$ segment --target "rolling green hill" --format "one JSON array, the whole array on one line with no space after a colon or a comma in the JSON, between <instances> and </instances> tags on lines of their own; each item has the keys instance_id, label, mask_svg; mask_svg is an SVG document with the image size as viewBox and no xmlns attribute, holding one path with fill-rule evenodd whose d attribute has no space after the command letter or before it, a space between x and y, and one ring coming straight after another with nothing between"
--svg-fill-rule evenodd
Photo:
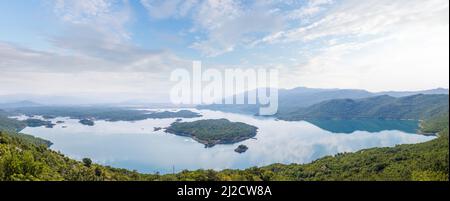
<instances>
[{"instance_id":1,"label":"rolling green hill","mask_svg":"<svg viewBox=\"0 0 450 201\"><path fill-rule=\"evenodd\" d=\"M449 95L426 95L420 94L411 96L396 98L385 95L361 99L337 99L326 101L285 114L280 114L276 116L280 119L287 120L322 119L403 119L413 119L417 120L430 118L435 116L439 116L448 111L448 107Z\"/></svg>"}]
</instances>

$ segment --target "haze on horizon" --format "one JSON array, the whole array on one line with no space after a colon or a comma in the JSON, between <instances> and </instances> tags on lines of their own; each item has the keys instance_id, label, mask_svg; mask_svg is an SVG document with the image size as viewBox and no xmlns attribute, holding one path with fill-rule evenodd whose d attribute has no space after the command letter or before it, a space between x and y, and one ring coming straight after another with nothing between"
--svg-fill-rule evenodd
<instances>
[{"instance_id":1,"label":"haze on horizon","mask_svg":"<svg viewBox=\"0 0 450 201\"><path fill-rule=\"evenodd\" d=\"M449 87L449 0L368 0L364 1L354 0L255 0L251 1L237 0L78 0L18 0L14 1L0 1L0 95L24 94L58 96L73 96L106 100L121 98L125 100L138 99L160 102L168 101L168 94L173 83L169 81L170 72L177 67L191 69L193 59L203 61L203 68L277 68L280 73L280 88L296 87L365 89L372 92L387 91L407 91Z\"/></svg>"}]
</instances>

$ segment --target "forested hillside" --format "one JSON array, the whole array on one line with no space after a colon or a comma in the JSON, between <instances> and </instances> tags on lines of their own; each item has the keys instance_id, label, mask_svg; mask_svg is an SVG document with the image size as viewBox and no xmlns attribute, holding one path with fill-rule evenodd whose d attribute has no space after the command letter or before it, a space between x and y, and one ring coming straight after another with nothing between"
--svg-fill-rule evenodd
<instances>
[{"instance_id":1,"label":"forested hillside","mask_svg":"<svg viewBox=\"0 0 450 201\"><path fill-rule=\"evenodd\" d=\"M13 132L18 132L20 131L26 127L26 124L23 122L19 121L15 119L8 118L8 113L2 110L0 110L0 130L12 131Z\"/></svg>"},{"instance_id":2,"label":"forested hillside","mask_svg":"<svg viewBox=\"0 0 450 201\"><path fill-rule=\"evenodd\" d=\"M427 119L442 115L448 111L448 107L449 95L426 95L420 94L411 96L396 98L386 95L360 99L337 99L326 101L304 108L284 114L278 114L277 117L284 120L324 119L408 119L414 119L416 120Z\"/></svg>"}]
</instances>

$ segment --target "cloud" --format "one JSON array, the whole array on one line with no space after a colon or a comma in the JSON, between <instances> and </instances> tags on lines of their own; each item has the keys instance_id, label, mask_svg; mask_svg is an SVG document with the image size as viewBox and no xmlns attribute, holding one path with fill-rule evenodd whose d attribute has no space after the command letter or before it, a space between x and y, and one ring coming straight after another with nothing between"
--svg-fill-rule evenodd
<instances>
[{"instance_id":1,"label":"cloud","mask_svg":"<svg viewBox=\"0 0 450 201\"><path fill-rule=\"evenodd\" d=\"M0 96L3 94L12 94L10 101L28 99L33 99L35 94L39 97L38 102L47 103L52 103L56 102L60 103L78 104L87 102L85 103L94 103L117 102L135 99L158 102L168 102L169 98L167 91L170 87L170 83L164 82L164 79L156 77L152 73L144 72L80 72L75 74L52 72L2 72L2 79L0 79ZM46 98L41 95L55 95ZM8 96L2 96L3 99Z\"/></svg>"},{"instance_id":2,"label":"cloud","mask_svg":"<svg viewBox=\"0 0 450 201\"><path fill-rule=\"evenodd\" d=\"M130 18L131 12L127 1L117 0L96 0L90 1L68 0L53 0L51 5L56 16L58 16L63 24L63 33L54 35L48 35L45 37L47 41L52 48L47 50L39 50L0 41L0 67L3 71L42 72L72 72L89 71L93 72L122 71L129 71L163 73L177 67L187 67L191 64L186 60L180 59L173 53L168 50L163 50L145 49L134 44L127 38L131 35L126 29L126 25Z\"/></svg>"},{"instance_id":3,"label":"cloud","mask_svg":"<svg viewBox=\"0 0 450 201\"><path fill-rule=\"evenodd\" d=\"M327 37L337 37L341 36L348 37L355 37L374 36L394 31L401 27L422 22L438 23L443 24L448 23L448 1L442 0L431 0L427 1L415 0L406 1L370 0L363 2L355 0L347 0L334 7L326 10L326 15L306 25L276 33L266 37L259 41L263 43L291 42L296 41L308 42L309 41Z\"/></svg>"},{"instance_id":4,"label":"cloud","mask_svg":"<svg viewBox=\"0 0 450 201\"><path fill-rule=\"evenodd\" d=\"M246 47L253 41L259 37L259 35L271 33L282 29L284 25L282 17L274 13L267 12L268 8L264 4L247 7L232 1L210 1L204 3L195 17L196 26L201 30L205 30L207 33L207 38L203 40L194 43L191 47L195 49L199 50L207 56L217 56L224 53L232 51L237 47Z\"/></svg>"},{"instance_id":5,"label":"cloud","mask_svg":"<svg viewBox=\"0 0 450 201\"><path fill-rule=\"evenodd\" d=\"M142 5L148 10L149 15L157 19L188 17L192 22L191 34L196 34L200 39L194 42L190 47L201 52L204 56L213 57L235 50L238 47L245 47L258 38L262 34L269 34L281 30L284 25L282 16L272 11L271 5L270 1L257 1L253 2L234 0L209 0L199 1L195 0L185 1L176 0L158 1L141 0Z\"/></svg>"},{"instance_id":6,"label":"cloud","mask_svg":"<svg viewBox=\"0 0 450 201\"><path fill-rule=\"evenodd\" d=\"M151 93L158 94L168 90L170 82L168 82L169 74L173 68L186 68L191 66L191 61L180 58L169 50L147 49L134 44L130 39L132 35L127 29L127 25L130 21L132 14L127 1L117 0L108 1L104 0L83 1L75 0L55 0L50 2L55 16L59 18L63 28L61 33L44 36L50 47L44 50L0 41L0 69L3 77L0 81L2 88L2 93L80 93L84 92L95 93L122 93L126 92L147 94Z\"/></svg>"},{"instance_id":7,"label":"cloud","mask_svg":"<svg viewBox=\"0 0 450 201\"><path fill-rule=\"evenodd\" d=\"M125 27L131 14L127 8L117 7L116 3L125 4L127 1L78 1L58 0L53 2L55 15L59 17L63 25L63 33L44 36L51 48L43 50L0 41L0 70L2 74L0 93L40 93L44 94L61 93L71 94L90 93L98 94L111 93L125 93L158 94L162 97L163 92L168 90L169 85L168 78L172 68L190 67L191 63L178 57L169 50L151 50L140 47L132 43L129 39L130 34Z\"/></svg>"},{"instance_id":8,"label":"cloud","mask_svg":"<svg viewBox=\"0 0 450 201\"><path fill-rule=\"evenodd\" d=\"M158 19L162 19L176 17L176 18L183 17L187 16L196 4L198 4L199 0L140 0L141 4L147 9L150 16Z\"/></svg>"},{"instance_id":9,"label":"cloud","mask_svg":"<svg viewBox=\"0 0 450 201\"><path fill-rule=\"evenodd\" d=\"M183 60L168 52L163 52L152 54L143 54L138 57L133 57L133 59L119 60L108 59L100 57L94 57L83 54L61 54L52 52L40 51L18 46L12 44L0 42L0 70L2 74L0 81L0 94L24 93L37 94L58 94L71 95L81 97L96 97L100 100L105 100L100 98L110 97L115 97L115 100L125 100L140 97L140 99L155 101L168 101L166 92L170 89L170 83L168 79L172 68L177 67L188 67L192 64L187 61ZM124 93L128 94L126 96L120 95ZM131 55L121 55L124 57Z\"/></svg>"},{"instance_id":10,"label":"cloud","mask_svg":"<svg viewBox=\"0 0 450 201\"><path fill-rule=\"evenodd\" d=\"M0 43L0 69L3 75L9 74L8 82L2 79L2 86L13 86L14 81L35 90L32 82L44 82L54 76L57 81L50 83L71 86L75 92L89 86L80 83L99 83L98 90L114 90L108 87L108 75L111 80L110 85L122 91L131 90L143 91L152 86L166 86L168 74L172 69L180 67L189 68L192 62L176 55L190 55L198 50L214 67L223 68L230 67L218 56L234 51L239 53L230 55L246 65L237 65L238 61L229 62L241 67L253 67L260 64L281 69L281 87L292 87L303 85L314 87L362 88L373 90L418 89L448 86L448 52L449 2L445 0L365 0L344 0L340 1L328 0L266 0L262 1L224 0L142 0L138 2L146 9L151 22L140 22L147 19L134 19L136 7L126 0L49 0L53 16L59 20L57 31L44 36L44 48L8 42L18 40L13 38L1 38ZM171 49L154 49L134 43L142 40L132 32L135 25L152 25L154 21L165 22L164 20L188 23L191 27L175 25L173 34L182 33L183 41L189 41L174 45L166 41L157 41L158 45L176 48ZM39 85L52 91L65 90L60 87ZM106 76L104 80L93 78L102 74ZM157 33L159 26L149 27ZM34 80L27 83L21 79ZM80 84L70 84L69 80ZM148 84L139 86L138 82ZM76 79L70 76L81 76Z\"/></svg>"},{"instance_id":11,"label":"cloud","mask_svg":"<svg viewBox=\"0 0 450 201\"><path fill-rule=\"evenodd\" d=\"M132 48L123 50L115 49L109 51L97 50L81 44L75 47L70 47L74 44L64 44L66 48L76 49L77 53L64 54L53 52L35 50L8 43L0 43L0 69L4 72L56 72L65 73L88 72L152 72L156 74L168 73L172 69L178 67L188 67L192 64L188 60L184 60L169 52L163 51L159 52L155 52ZM94 53L86 53L81 50L90 51ZM119 57L116 59L112 58L115 56ZM64 40L58 42L64 43Z\"/></svg>"},{"instance_id":12,"label":"cloud","mask_svg":"<svg viewBox=\"0 0 450 201\"><path fill-rule=\"evenodd\" d=\"M352 1L348 1L355 4L347 4L338 8L322 19L310 26L295 34L282 34L278 37L273 37L271 43L297 42L301 44L308 43L313 40L323 41L314 54L305 58L293 68L290 69L290 78L285 80L285 84L290 82L291 87L298 85L302 85L319 87L362 88L375 91L390 90L413 90L439 87L448 87L449 44L448 37L449 32L448 15L448 1L420 1L390 2L373 1L366 5L360 5ZM335 21L327 20L329 16L335 17Z\"/></svg>"},{"instance_id":13,"label":"cloud","mask_svg":"<svg viewBox=\"0 0 450 201\"><path fill-rule=\"evenodd\" d=\"M315 15L324 10L324 7L329 5L335 2L332 0L309 0L306 6L302 6L299 8L291 10L287 13L288 19L289 20L300 20L307 21L309 17L311 17Z\"/></svg>"},{"instance_id":14,"label":"cloud","mask_svg":"<svg viewBox=\"0 0 450 201\"><path fill-rule=\"evenodd\" d=\"M125 29L126 23L131 19L131 11L127 0L91 0L87 1L81 0L54 0L54 13L66 22L78 25L90 26L96 29L100 32L103 32L113 39L117 41L130 38L130 33Z\"/></svg>"}]
</instances>

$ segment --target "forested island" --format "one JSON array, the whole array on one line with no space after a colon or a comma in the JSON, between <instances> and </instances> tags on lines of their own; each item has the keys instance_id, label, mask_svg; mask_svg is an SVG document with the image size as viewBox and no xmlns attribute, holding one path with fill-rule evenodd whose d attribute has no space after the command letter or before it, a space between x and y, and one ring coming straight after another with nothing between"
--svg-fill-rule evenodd
<instances>
[{"instance_id":1,"label":"forested island","mask_svg":"<svg viewBox=\"0 0 450 201\"><path fill-rule=\"evenodd\" d=\"M248 149L249 148L245 145L239 145L234 151L238 153L243 153L247 151Z\"/></svg>"},{"instance_id":2,"label":"forested island","mask_svg":"<svg viewBox=\"0 0 450 201\"><path fill-rule=\"evenodd\" d=\"M257 131L257 127L240 122L231 122L226 119L209 119L207 120L200 120L192 122L175 122L170 125L165 131L176 135L190 137L198 142L203 144L207 147L212 147L217 144L231 144L243 141L256 136Z\"/></svg>"},{"instance_id":3,"label":"forested island","mask_svg":"<svg viewBox=\"0 0 450 201\"><path fill-rule=\"evenodd\" d=\"M26 119L25 121L24 119L24 124L25 122L26 126L31 127L39 127L44 126L48 128L54 128L52 127L56 124L54 124L50 121L48 121L37 119Z\"/></svg>"},{"instance_id":4,"label":"forested island","mask_svg":"<svg viewBox=\"0 0 450 201\"><path fill-rule=\"evenodd\" d=\"M95 123L93 123L95 122L89 119L81 119L83 120L79 120L79 124L80 123L87 126L94 126Z\"/></svg>"}]
</instances>

